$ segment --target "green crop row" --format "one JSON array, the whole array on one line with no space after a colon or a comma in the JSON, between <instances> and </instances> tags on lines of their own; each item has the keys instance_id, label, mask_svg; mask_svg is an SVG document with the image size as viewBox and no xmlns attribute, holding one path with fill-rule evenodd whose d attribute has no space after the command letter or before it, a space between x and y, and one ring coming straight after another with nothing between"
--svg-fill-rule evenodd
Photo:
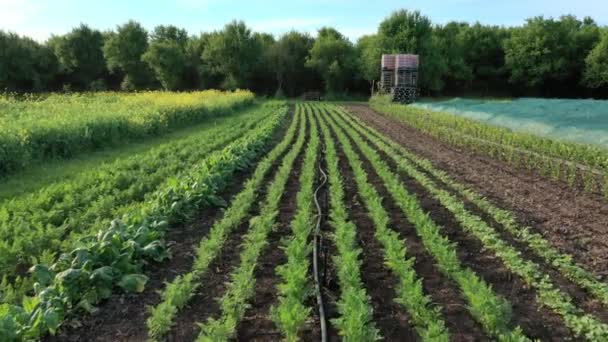
<instances>
[{"instance_id":1,"label":"green crop row","mask_svg":"<svg viewBox=\"0 0 608 342\"><path fill-rule=\"evenodd\" d=\"M452 179L447 173L434 167L431 162L412 153L402 146L388 138L372 128L365 126L358 120L342 112L344 119L352 125L357 131L366 136L371 136L375 145L389 155L400 155L421 169L427 172L478 207L500 224L518 240L527 244L535 253L543 258L546 262L559 270L564 276L580 286L585 288L604 304L608 306L608 285L573 260L572 256L561 252L550 244L543 236L532 231L531 227L520 225L511 211L499 208L477 193Z\"/></svg>"},{"instance_id":2,"label":"green crop row","mask_svg":"<svg viewBox=\"0 0 608 342\"><path fill-rule=\"evenodd\" d=\"M313 219L313 202L317 155L319 151L319 139L317 125L312 116L311 109L307 106L307 114L310 124L310 138L305 154L301 173L299 179L300 188L296 198L296 212L290 224L292 232L291 237L286 240L283 248L287 258L287 262L277 267L276 272L282 281L277 287L278 297L278 304L271 309L273 320L281 331L287 341L297 341L299 332L303 327L310 314L311 309L305 303L310 294L309 260L312 247L310 241L310 235L314 226ZM302 110L302 105L298 105L298 109Z\"/></svg>"},{"instance_id":3,"label":"green crop row","mask_svg":"<svg viewBox=\"0 0 608 342\"><path fill-rule=\"evenodd\" d=\"M187 93L151 92L129 93L96 93L61 95L54 94L40 100L18 100L7 98L0 98L0 176L22 169L35 161L59 158L69 158L81 153L140 139L150 136L162 135L172 129L207 120L212 117L229 113L236 108L253 101L253 94L248 91L239 91L228 93L214 91Z\"/></svg>"},{"instance_id":4,"label":"green crop row","mask_svg":"<svg viewBox=\"0 0 608 342\"><path fill-rule=\"evenodd\" d=\"M366 290L362 281L360 268L361 264L360 256L362 251L357 242L357 227L349 218L348 211L344 203L345 197L343 186L343 178L340 172L336 147L327 126L323 120L319 120L324 139L328 176L330 201L329 222L334 231L333 239L337 252L333 259L340 287L340 296L337 303L340 316L333 321L341 336L350 341L372 341L380 338L379 332L373 321L373 309L371 305L371 299ZM320 117L322 111L317 106L315 110Z\"/></svg>"},{"instance_id":5,"label":"green crop row","mask_svg":"<svg viewBox=\"0 0 608 342\"><path fill-rule=\"evenodd\" d=\"M464 230L476 237L484 246L487 250L491 251L502 260L505 265L510 271L519 276L530 286L536 289L539 302L561 316L564 320L566 325L572 330L575 336L594 341L602 341L608 339L608 326L592 315L585 313L574 304L571 297L555 286L548 275L534 262L524 259L516 249L500 238L499 234L478 216L468 211L460 200L445 190L441 189L430 179L405 159L394 153L387 154L396 162L399 168L415 179L437 200L454 215ZM379 159L376 152L369 152L369 158L376 159L379 167L388 169L385 163ZM396 174L386 174L385 182L399 182ZM362 145L366 145L359 134L351 129L353 135ZM368 134L367 137L371 140L381 141ZM368 146L369 151L374 151Z\"/></svg>"},{"instance_id":6,"label":"green crop row","mask_svg":"<svg viewBox=\"0 0 608 342\"><path fill-rule=\"evenodd\" d=\"M147 321L148 333L150 340L155 341L161 340L164 335L169 331L176 315L190 300L200 285L200 280L206 273L212 261L216 259L223 248L226 240L232 231L238 227L247 216L256 199L263 181L277 160L293 142L297 129L298 121L300 125L300 135L304 135L304 118L302 114L298 114L293 120L284 138L258 165L252 176L245 184L243 189L232 201L229 208L225 211L223 217L212 226L208 236L202 239L197 249L193 268L189 273L177 277L169 283L161 294L161 302L152 308L151 315Z\"/></svg>"},{"instance_id":7,"label":"green crop row","mask_svg":"<svg viewBox=\"0 0 608 342\"><path fill-rule=\"evenodd\" d=\"M248 307L248 302L254 294L256 282L254 273L260 256L268 244L268 235L274 227L279 210L279 204L283 196L284 190L297 157L303 148L305 140L305 123L300 128L300 132L294 145L284 158L274 178L267 188L266 199L262 204L259 215L252 218L248 232L243 238L243 244L239 264L230 275L230 281L227 285L227 289L220 301L221 316L217 319L210 318L204 323L200 324L202 329L196 341L226 341L235 335L237 326Z\"/></svg>"},{"instance_id":8,"label":"green crop row","mask_svg":"<svg viewBox=\"0 0 608 342\"><path fill-rule=\"evenodd\" d=\"M564 181L573 186L582 182L586 190L603 193L608 197L608 152L601 148L593 146L560 141L555 139L543 138L530 134L515 132L505 128L497 127L473 120L445 113L428 111L417 108L393 104L381 97L375 97L369 102L372 108L405 122L409 125L433 136L449 144L465 147L477 152L505 161L515 166L529 169L558 180Z\"/></svg>"},{"instance_id":9,"label":"green crop row","mask_svg":"<svg viewBox=\"0 0 608 342\"><path fill-rule=\"evenodd\" d=\"M142 204L158 188L169 179L177 179L184 170L188 170L205 158L209 153L222 147L244 134L271 113L285 107L278 103L268 103L233 116L220 119L216 125L177 141L168 143L146 152L113 162L78 175L72 179L56 183L32 193L23 195L0 204L0 272L2 279L0 290L0 302L18 302L26 290L31 289L31 282L21 271L38 262L51 263L57 254L71 250L77 245L82 237L107 227L111 219L121 216Z\"/></svg>"},{"instance_id":10,"label":"green crop row","mask_svg":"<svg viewBox=\"0 0 608 342\"><path fill-rule=\"evenodd\" d=\"M518 327L514 329L510 328L511 319L511 307L509 302L497 295L487 283L471 270L462 266L456 252L455 245L442 235L440 227L424 212L416 196L408 192L398 178L381 159L377 152L366 143L357 132L351 129L337 116L332 116L338 123L332 121L332 126L343 146L347 155L353 160L353 167L362 168L359 158L353 149L345 132L355 143L383 181L388 191L407 218L414 226L426 249L435 259L440 270L452 278L459 286L469 305L468 308L471 313L481 324L488 334L502 340L525 340L526 338ZM369 191L376 192L373 188Z\"/></svg>"},{"instance_id":11,"label":"green crop row","mask_svg":"<svg viewBox=\"0 0 608 342\"><path fill-rule=\"evenodd\" d=\"M353 171L359 192L368 210L368 214L375 226L375 237L382 245L385 264L397 278L398 283L395 289L398 296L395 300L402 305L411 313L414 326L420 337L425 341L449 341L449 335L446 329L444 320L438 308L432 306L432 299L424 293L421 279L417 276L414 266L415 259L407 256L407 249L404 241L400 238L398 233L389 227L390 219L387 212L382 205L382 199L378 193L368 181L368 177L361 163L350 144L336 128L332 127L336 133Z\"/></svg>"},{"instance_id":12,"label":"green crop row","mask_svg":"<svg viewBox=\"0 0 608 342\"><path fill-rule=\"evenodd\" d=\"M146 260L160 261L168 256L162 238L167 227L192 217L203 207L217 204L218 192L225 188L235 172L251 165L266 149L278 127L283 123L286 111L285 107L272 113L268 119L244 136L236 140L223 149L212 153L186 174L162 187L145 204L119 220L112 220L110 227L88 237L82 241L82 246L60 256L52 266L38 264L30 269L36 281L34 285L35 296L24 298L21 305L0 304L0 340L7 341L36 339L47 332L54 333L64 320L77 312L93 310L96 303L110 296L117 287L130 292L142 292L148 277L140 273Z\"/></svg>"}]
</instances>

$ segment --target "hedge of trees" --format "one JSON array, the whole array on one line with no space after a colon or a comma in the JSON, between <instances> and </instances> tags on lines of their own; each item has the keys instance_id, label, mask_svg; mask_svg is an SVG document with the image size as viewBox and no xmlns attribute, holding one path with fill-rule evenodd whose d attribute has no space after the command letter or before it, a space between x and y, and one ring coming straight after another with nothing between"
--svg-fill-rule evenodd
<instances>
[{"instance_id":1,"label":"hedge of trees","mask_svg":"<svg viewBox=\"0 0 608 342\"><path fill-rule=\"evenodd\" d=\"M368 94L379 75L381 53L413 53L421 55L420 82L422 93L429 95L460 95L464 94L569 97L608 97L608 28L599 26L592 18L579 19L570 15L555 18L533 17L520 27L505 27L455 22L439 25L417 11L399 10L391 14L380 24L376 33L362 37L354 44L336 29L328 27L320 29L316 37L304 33L293 31L276 38L270 34L253 32L243 21L231 21L222 30L191 36L183 29L171 25L155 27L150 33L138 22L130 21L108 32L102 32L83 24L64 35L55 35L43 43L9 32L0 31L0 90L11 92L34 92L63 90L154 89L183 90L209 88L248 88L265 95L296 96L307 90L323 90L330 94Z\"/></svg>"}]
</instances>

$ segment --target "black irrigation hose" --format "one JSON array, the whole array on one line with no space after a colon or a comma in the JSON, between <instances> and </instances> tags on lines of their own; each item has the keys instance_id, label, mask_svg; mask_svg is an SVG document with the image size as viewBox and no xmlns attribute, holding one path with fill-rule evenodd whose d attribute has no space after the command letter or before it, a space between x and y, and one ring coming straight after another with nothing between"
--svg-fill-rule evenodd
<instances>
[{"instance_id":1,"label":"black irrigation hose","mask_svg":"<svg viewBox=\"0 0 608 342\"><path fill-rule=\"evenodd\" d=\"M319 310L319 316L321 328L321 342L327 342L327 327L320 282L319 279L319 271L318 258L320 242L320 229L322 217L322 210L318 200L318 191L327 183L327 176L319 162L319 170L322 176L321 177L322 181L316 189L314 193L314 199L317 210L317 220L314 234L313 257L313 265L316 297Z\"/></svg>"}]
</instances>

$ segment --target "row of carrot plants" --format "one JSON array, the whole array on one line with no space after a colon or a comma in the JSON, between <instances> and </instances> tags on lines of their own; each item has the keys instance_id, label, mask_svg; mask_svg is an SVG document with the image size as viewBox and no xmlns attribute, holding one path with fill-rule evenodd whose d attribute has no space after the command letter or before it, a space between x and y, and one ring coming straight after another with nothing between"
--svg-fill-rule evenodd
<instances>
[{"instance_id":1,"label":"row of carrot plants","mask_svg":"<svg viewBox=\"0 0 608 342\"><path fill-rule=\"evenodd\" d=\"M577 186L582 183L585 189L591 192L598 192L608 196L608 152L601 148L588 145L566 142L514 131L446 113L427 111L417 108L393 104L383 97L375 97L370 102L371 107L381 112L394 117L449 144L465 147L477 152L505 161L515 166L535 171L554 179L566 182L573 186Z\"/></svg>"},{"instance_id":2,"label":"row of carrot plants","mask_svg":"<svg viewBox=\"0 0 608 342\"><path fill-rule=\"evenodd\" d=\"M531 227L520 224L512 212L498 207L474 191L457 182L445 172L434 167L431 162L416 155L397 143L370 127L364 125L356 119L342 112L343 118L359 132L365 136L370 136L374 138L374 143L386 153L392 155L399 154L420 169L426 172L475 205L501 225L514 237L521 242L527 244L529 248L544 259L546 263L556 268L563 275L578 285L586 289L605 305L608 306L608 285L582 266L575 262L571 255L563 253L553 246L541 235L533 231Z\"/></svg>"},{"instance_id":3,"label":"row of carrot plants","mask_svg":"<svg viewBox=\"0 0 608 342\"><path fill-rule=\"evenodd\" d=\"M230 113L235 109L251 103L255 96L249 91L222 92L215 90L185 93L155 92L122 93L116 92L65 94L52 94L41 97L19 98L4 97L0 99L0 177L19 170L36 162L43 162L50 159L71 158L81 153L118 145L125 142L140 140L152 136L160 136L174 129L201 122Z\"/></svg>"},{"instance_id":4,"label":"row of carrot plants","mask_svg":"<svg viewBox=\"0 0 608 342\"><path fill-rule=\"evenodd\" d=\"M427 176L417 169L404 158L390 150L386 150L388 156L394 160L399 168L415 179L437 200L452 213L465 231L479 240L487 250L491 251L499 258L510 271L519 276L530 286L536 290L538 299L541 304L549 308L562 317L567 327L571 329L575 336L594 341L601 341L608 338L608 326L596 317L583 311L574 304L572 298L556 286L539 265L522 257L517 250L502 239L496 230L487 224L483 219L467 210L462 202L455 196L440 188ZM364 141L360 135L351 128L347 128L356 141L358 141L363 150L367 150L366 157L368 157L377 170L387 170L378 172L387 184L391 182L399 184L398 176L389 171L388 167L371 147ZM368 135L369 140L381 142L372 136Z\"/></svg>"},{"instance_id":5,"label":"row of carrot plants","mask_svg":"<svg viewBox=\"0 0 608 342\"><path fill-rule=\"evenodd\" d=\"M323 135L325 147L325 157L327 164L330 201L329 222L334 231L332 236L337 252L333 259L340 288L340 295L337 303L340 316L333 321L340 335L347 340L358 341L372 341L380 338L379 332L373 321L373 309L371 305L371 299L366 290L361 277L361 261L360 257L363 252L358 245L356 233L357 227L349 217L348 210L345 205L344 179L341 175L339 165L339 159L334 141L325 122L321 119L322 113L319 107L315 107Z\"/></svg>"},{"instance_id":6,"label":"row of carrot plants","mask_svg":"<svg viewBox=\"0 0 608 342\"><path fill-rule=\"evenodd\" d=\"M256 281L254 273L260 256L268 245L268 236L275 225L279 207L288 180L291 175L294 164L304 145L306 137L303 133L304 126L303 124L294 146L284 158L273 179L268 186L265 199L261 205L260 213L251 219L249 228L243 239L242 249L240 255L239 265L230 273L230 280L226 287L226 291L219 302L221 313L218 318L208 318L205 322L200 324L201 330L196 341L227 341L235 335L238 324L243 317L251 299L255 292Z\"/></svg>"},{"instance_id":7,"label":"row of carrot plants","mask_svg":"<svg viewBox=\"0 0 608 342\"><path fill-rule=\"evenodd\" d=\"M281 280L277 287L278 303L271 310L273 320L287 341L297 341L299 332L303 327L310 315L311 309L305 304L311 293L309 271L311 249L310 236L313 228L314 188L317 156L319 151L319 137L316 121L312 117L311 107L305 106L310 125L310 137L304 157L303 165L299 178L300 189L297 194L296 201L296 212L290 224L292 233L290 238L286 240L283 248L287 258L287 263L277 266L276 271Z\"/></svg>"},{"instance_id":8,"label":"row of carrot plants","mask_svg":"<svg viewBox=\"0 0 608 342\"><path fill-rule=\"evenodd\" d=\"M282 141L271 150L263 160L259 163L250 179L245 184L243 189L232 201L220 220L213 224L207 237L203 238L198 246L192 270L188 273L177 277L167 285L161 294L161 302L154 306L147 321L148 334L151 341L160 341L170 330L174 319L179 312L189 301L199 288L201 279L207 272L211 263L221 252L228 237L243 221L249 213L259 193L264 180L279 157L292 145L296 133L300 136L304 135L305 122L300 110L298 109L296 114ZM299 134L297 129L298 123L300 127Z\"/></svg>"},{"instance_id":9,"label":"row of carrot plants","mask_svg":"<svg viewBox=\"0 0 608 342\"><path fill-rule=\"evenodd\" d=\"M412 318L416 331L423 340L446 341L450 338L445 326L445 322L438 308L433 306L431 298L424 293L421 279L417 276L414 266L415 259L407 256L407 249L404 241L400 238L398 233L389 227L389 217L382 205L382 201L379 195L369 182L361 163L352 152L352 147L345 141L346 145L341 141L343 148L353 172L360 193L368 210L368 214L375 226L375 237L380 243L383 249L385 264L397 278L398 283L395 288L398 296L395 300L406 308L412 314ZM339 132L337 132L338 140L340 140Z\"/></svg>"},{"instance_id":10,"label":"row of carrot plants","mask_svg":"<svg viewBox=\"0 0 608 342\"><path fill-rule=\"evenodd\" d=\"M352 139L384 183L387 189L410 223L414 226L426 249L435 259L439 269L454 280L459 286L469 305L468 308L471 313L481 324L488 334L502 340L526 340L525 336L518 327L511 328L511 307L509 302L497 295L487 283L471 270L463 266L458 258L455 245L442 235L440 227L425 213L415 195L409 193L397 177L380 158L376 151L366 144L357 133L350 129L338 117L333 116L331 124L339 139L355 173L355 180L359 179L359 190L363 195L367 192L374 195L375 200L379 203L377 211L381 210L381 200L379 194L367 181L367 175L363 169L362 162L348 139ZM427 322L420 322L417 324L430 324ZM387 216L383 221L388 222ZM435 329L430 331L439 331Z\"/></svg>"},{"instance_id":11,"label":"row of carrot plants","mask_svg":"<svg viewBox=\"0 0 608 342\"><path fill-rule=\"evenodd\" d=\"M55 183L32 193L22 195L0 204L0 273L3 279L0 288L0 302L16 303L20 301L22 296L31 286L31 280L18 270L27 269L33 263L52 263L57 254L73 249L83 236L107 227L112 218L119 217L143 203L158 188L170 178L175 178L198 163L211 152L220 148L244 134L272 112L282 108L280 103L271 103L244 111L236 115L218 120L216 125L204 129L177 141L171 142L134 156L103 165L96 169L84 172L71 179Z\"/></svg>"},{"instance_id":12,"label":"row of carrot plants","mask_svg":"<svg viewBox=\"0 0 608 342\"><path fill-rule=\"evenodd\" d=\"M8 341L37 339L48 332L54 333L63 322L77 312L92 311L96 303L108 297L118 288L128 292L142 292L148 279L141 271L147 260L162 260L169 256L163 241L164 233L168 227L191 217L202 207L216 205L219 191L225 188L235 172L251 165L265 150L285 118L287 106L283 106L244 136L234 141L224 148L208 155L187 173L172 181L168 182L136 210L123 217L112 221L109 227L91 235L82 241L82 245L74 250L63 254L51 265L38 264L30 269L36 281L34 285L35 296L23 298L22 305L0 304L0 321L2 325L0 340Z\"/></svg>"}]
</instances>

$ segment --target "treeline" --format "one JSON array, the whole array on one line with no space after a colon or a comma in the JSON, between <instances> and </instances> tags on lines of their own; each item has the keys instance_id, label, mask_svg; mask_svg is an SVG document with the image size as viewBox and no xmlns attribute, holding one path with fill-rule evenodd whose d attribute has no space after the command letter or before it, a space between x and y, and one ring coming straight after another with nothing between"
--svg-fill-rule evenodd
<instances>
[{"instance_id":1,"label":"treeline","mask_svg":"<svg viewBox=\"0 0 608 342\"><path fill-rule=\"evenodd\" d=\"M101 32L83 24L63 36L54 35L43 44L10 32L0 31L0 89L11 92L24 92L121 89L126 90L151 89L183 90L213 88L229 89L248 88L260 94L296 96L307 90L323 90L330 95L368 94L380 73L380 57L382 53L413 53L421 55L420 86L424 95L460 95L464 94L569 97L608 97L608 28L600 26L590 18L579 19L573 16L563 16L558 19L538 17L528 19L522 27L505 27L453 22L438 26L418 11L399 10L393 13L382 22L375 34L363 36L354 44L336 29L327 27L320 29L316 37L293 31L276 38L270 34L254 32L241 21L231 21L222 30L191 36L185 30L171 25L158 26L149 32L137 22L130 21L109 32Z\"/></svg>"}]
</instances>

